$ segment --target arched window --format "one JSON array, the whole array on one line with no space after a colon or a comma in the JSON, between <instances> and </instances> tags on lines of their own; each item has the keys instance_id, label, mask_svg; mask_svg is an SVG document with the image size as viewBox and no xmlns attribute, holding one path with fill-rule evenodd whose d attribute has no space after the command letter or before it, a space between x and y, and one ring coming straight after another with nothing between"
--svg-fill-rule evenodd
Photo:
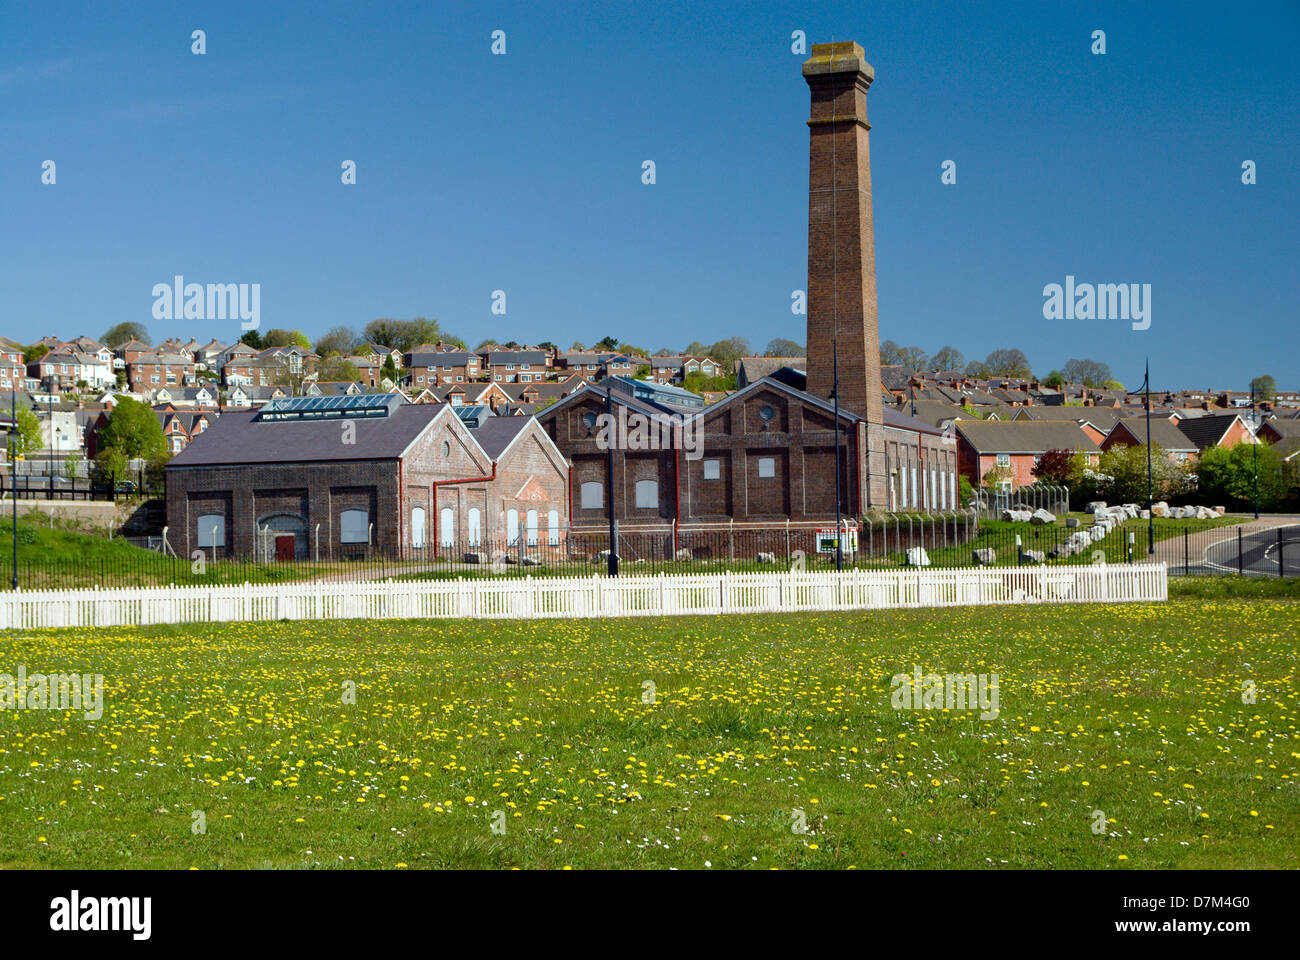
<instances>
[{"instance_id":1,"label":"arched window","mask_svg":"<svg viewBox=\"0 0 1300 960\"><path fill-rule=\"evenodd\" d=\"M473 547L479 546L481 542L481 513L478 507L471 507L468 512L468 544Z\"/></svg>"},{"instance_id":2,"label":"arched window","mask_svg":"<svg viewBox=\"0 0 1300 960\"><path fill-rule=\"evenodd\" d=\"M369 543L369 513L365 510L345 510L341 512L340 523L340 543Z\"/></svg>"},{"instance_id":3,"label":"arched window","mask_svg":"<svg viewBox=\"0 0 1300 960\"><path fill-rule=\"evenodd\" d=\"M539 515L537 510L529 510L526 515L527 544L534 547L538 542L538 527Z\"/></svg>"},{"instance_id":4,"label":"arched window","mask_svg":"<svg viewBox=\"0 0 1300 960\"><path fill-rule=\"evenodd\" d=\"M507 512L506 518L507 522L507 545L513 545L517 543L519 538L519 515L517 510L512 509Z\"/></svg>"},{"instance_id":5,"label":"arched window","mask_svg":"<svg viewBox=\"0 0 1300 960\"><path fill-rule=\"evenodd\" d=\"M650 508L657 508L659 505L658 484L657 480L640 480L635 483L635 505L637 509Z\"/></svg>"},{"instance_id":6,"label":"arched window","mask_svg":"<svg viewBox=\"0 0 1300 960\"><path fill-rule=\"evenodd\" d=\"M426 513L423 506L414 506L411 513L411 546L416 549L422 549L425 545L425 531Z\"/></svg>"},{"instance_id":7,"label":"arched window","mask_svg":"<svg viewBox=\"0 0 1300 960\"><path fill-rule=\"evenodd\" d=\"M557 545L559 542L559 515L558 510L552 509L547 513L548 541L548 545Z\"/></svg>"},{"instance_id":8,"label":"arched window","mask_svg":"<svg viewBox=\"0 0 1300 960\"><path fill-rule=\"evenodd\" d=\"M449 507L443 507L439 512L439 537L440 545L444 547L452 546L455 541L456 532L455 525L455 517L453 509Z\"/></svg>"},{"instance_id":9,"label":"arched window","mask_svg":"<svg viewBox=\"0 0 1300 960\"><path fill-rule=\"evenodd\" d=\"M580 492L581 496L580 502L582 509L600 509L603 505L603 486L600 482L589 481L581 483Z\"/></svg>"}]
</instances>

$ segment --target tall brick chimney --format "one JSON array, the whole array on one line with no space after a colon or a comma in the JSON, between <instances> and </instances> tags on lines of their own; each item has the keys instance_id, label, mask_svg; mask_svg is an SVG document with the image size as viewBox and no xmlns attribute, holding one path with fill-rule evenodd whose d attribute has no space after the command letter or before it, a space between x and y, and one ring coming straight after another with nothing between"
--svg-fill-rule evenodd
<instances>
[{"instance_id":1,"label":"tall brick chimney","mask_svg":"<svg viewBox=\"0 0 1300 960\"><path fill-rule=\"evenodd\" d=\"M888 507L884 461L879 345L866 94L875 74L858 43L813 44L811 56L801 67L810 91L810 167L807 350L807 390L816 397L827 398L833 387L832 351L838 346L840 405L867 419L867 447L863 459L863 507Z\"/></svg>"}]
</instances>

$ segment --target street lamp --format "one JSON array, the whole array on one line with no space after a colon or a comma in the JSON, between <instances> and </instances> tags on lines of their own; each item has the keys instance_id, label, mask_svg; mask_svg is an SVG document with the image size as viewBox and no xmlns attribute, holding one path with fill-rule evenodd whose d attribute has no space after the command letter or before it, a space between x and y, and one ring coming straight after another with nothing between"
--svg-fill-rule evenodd
<instances>
[{"instance_id":1,"label":"street lamp","mask_svg":"<svg viewBox=\"0 0 1300 960\"><path fill-rule=\"evenodd\" d=\"M1259 520L1258 468L1257 462L1258 458L1258 416L1256 411L1255 390L1255 381L1251 380L1251 428L1255 435L1255 442L1252 447L1254 519Z\"/></svg>"},{"instance_id":2,"label":"street lamp","mask_svg":"<svg viewBox=\"0 0 1300 960\"><path fill-rule=\"evenodd\" d=\"M610 543L607 559L607 572L609 577L616 577L618 573L618 556L617 523L615 518L614 495L614 449L616 436L613 406L612 375L606 377L605 389L606 395L607 439L607 507Z\"/></svg>"}]
</instances>

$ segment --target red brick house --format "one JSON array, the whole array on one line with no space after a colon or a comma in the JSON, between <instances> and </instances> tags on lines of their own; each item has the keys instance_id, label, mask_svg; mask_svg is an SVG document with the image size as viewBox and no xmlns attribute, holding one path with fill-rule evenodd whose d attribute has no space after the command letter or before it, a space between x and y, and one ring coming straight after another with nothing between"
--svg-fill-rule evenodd
<instances>
[{"instance_id":1,"label":"red brick house","mask_svg":"<svg viewBox=\"0 0 1300 960\"><path fill-rule=\"evenodd\" d=\"M1177 424L1178 428L1197 449L1201 451L1213 446L1232 447L1240 443L1254 443L1259 442L1246 424L1237 413L1224 413L1179 419Z\"/></svg>"},{"instance_id":2,"label":"red brick house","mask_svg":"<svg viewBox=\"0 0 1300 960\"><path fill-rule=\"evenodd\" d=\"M1199 451L1197 447L1171 420L1153 416L1150 423L1150 438L1153 445L1160 448L1170 459L1179 462L1194 461ZM1147 422L1145 417L1134 417L1118 420L1101 443L1102 450L1106 451L1117 445L1142 446L1147 443Z\"/></svg>"},{"instance_id":3,"label":"red brick house","mask_svg":"<svg viewBox=\"0 0 1300 960\"><path fill-rule=\"evenodd\" d=\"M1050 450L1083 451L1090 465L1097 465L1101 450L1099 446L1078 423L1071 421L987 421L962 419L954 422L959 441L958 445L960 471L976 488L984 485L983 478L992 471L998 471L997 486L1011 490L1039 482L1032 472L1043 454Z\"/></svg>"},{"instance_id":4,"label":"red brick house","mask_svg":"<svg viewBox=\"0 0 1300 960\"><path fill-rule=\"evenodd\" d=\"M548 437L531 418L489 418L479 431L471 431L449 405L412 405L394 393L334 398L295 398L269 402L257 411L227 411L203 435L171 460L165 473L169 544L181 556L203 549L210 558L254 556L282 560L380 555L408 558L435 556L441 551L490 550L508 544L525 548L558 542L567 528L568 465Z\"/></svg>"}]
</instances>

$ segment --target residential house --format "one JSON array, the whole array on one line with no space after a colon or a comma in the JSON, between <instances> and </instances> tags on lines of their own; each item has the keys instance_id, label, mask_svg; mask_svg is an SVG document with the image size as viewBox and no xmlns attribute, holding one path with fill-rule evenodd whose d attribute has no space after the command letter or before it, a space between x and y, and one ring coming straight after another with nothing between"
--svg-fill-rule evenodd
<instances>
[{"instance_id":1,"label":"residential house","mask_svg":"<svg viewBox=\"0 0 1300 960\"><path fill-rule=\"evenodd\" d=\"M522 350L520 351L490 351L484 355L484 364L492 382L505 383L544 381L551 364L550 354L542 350Z\"/></svg>"},{"instance_id":2,"label":"residential house","mask_svg":"<svg viewBox=\"0 0 1300 960\"><path fill-rule=\"evenodd\" d=\"M1096 466L1101 452L1100 447L1078 423L1069 420L1037 421L964 420L954 422L958 440L960 470L976 488L982 485L991 471L996 471L996 484L1000 489L1012 490L1039 482L1032 472L1048 450L1082 451L1089 465Z\"/></svg>"}]
</instances>

